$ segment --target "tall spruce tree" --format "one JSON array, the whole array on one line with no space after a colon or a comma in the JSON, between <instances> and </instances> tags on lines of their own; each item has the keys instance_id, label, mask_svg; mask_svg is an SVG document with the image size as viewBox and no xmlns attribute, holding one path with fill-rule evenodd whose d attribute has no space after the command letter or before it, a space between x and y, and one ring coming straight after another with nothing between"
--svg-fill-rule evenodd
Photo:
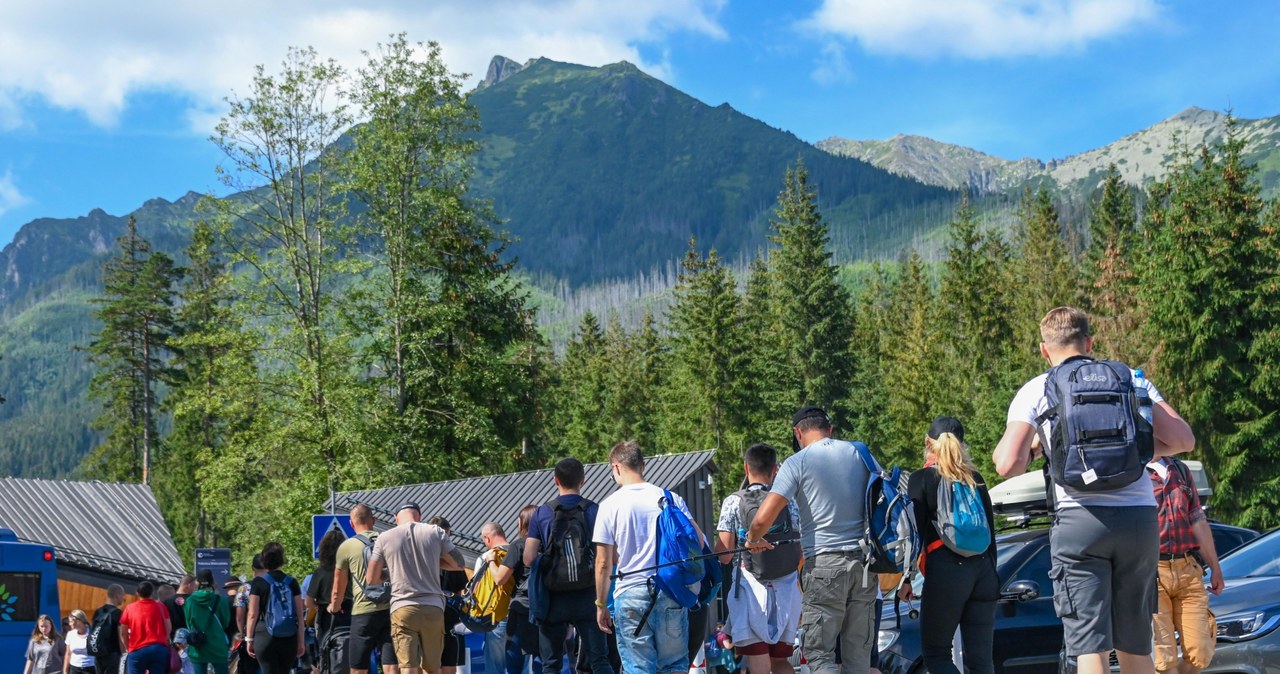
<instances>
[{"instance_id":1,"label":"tall spruce tree","mask_svg":"<svg viewBox=\"0 0 1280 674\"><path fill-rule=\"evenodd\" d=\"M1143 264L1138 257L1143 254L1132 190L1124 183L1116 166L1111 164L1090 217L1090 239L1084 271L1083 303L1090 312L1095 338L1095 351L1101 355L1141 367L1148 360L1150 353L1146 331L1145 308L1139 300L1137 271Z\"/></svg>"},{"instance_id":2,"label":"tall spruce tree","mask_svg":"<svg viewBox=\"0 0 1280 674\"><path fill-rule=\"evenodd\" d=\"M741 448L744 411L739 389L745 369L742 326L739 320L739 298L733 277L713 248L705 258L698 251L696 242L691 239L674 292L675 300L668 313L672 363L665 431L661 436L662 450L676 452L713 448L717 450L716 461L724 477L718 486L727 488L741 477Z\"/></svg>"},{"instance_id":3,"label":"tall spruce tree","mask_svg":"<svg viewBox=\"0 0 1280 674\"><path fill-rule=\"evenodd\" d=\"M237 487L252 479L252 474L240 474L227 488L226 499L219 492L220 483L210 480L206 471L225 459L235 436L250 425L257 391L257 374L251 357L259 336L245 330L232 307L231 278L218 251L214 228L200 220L193 229L191 242L186 250L187 272L179 288L177 319L181 335L171 341L177 348L171 367L178 375L164 406L172 415L172 430L166 438L167 450L161 471L165 478L156 485L155 492L180 553L187 559L197 547L221 547L231 543L231 526L224 511L240 509L238 505L225 503Z\"/></svg>"},{"instance_id":4,"label":"tall spruce tree","mask_svg":"<svg viewBox=\"0 0 1280 674\"><path fill-rule=\"evenodd\" d=\"M746 417L746 429L751 439L785 445L790 434L789 421L795 409L795 393L799 385L799 376L787 367L789 353L773 294L773 280L767 262L759 256L751 264L740 309L742 330L744 337L744 373L741 385Z\"/></svg>"},{"instance_id":5,"label":"tall spruce tree","mask_svg":"<svg viewBox=\"0 0 1280 674\"><path fill-rule=\"evenodd\" d=\"M925 264L918 251L912 250L903 266L903 272L892 290L888 315L894 319L886 323L887 333L884 337L882 358L884 379L894 383L883 390L882 408L886 418L884 444L877 448L877 453L886 464L912 465L918 462L923 433L933 418L939 414L938 407L944 391L955 384L942 359L941 334L935 297Z\"/></svg>"},{"instance_id":6,"label":"tall spruce tree","mask_svg":"<svg viewBox=\"0 0 1280 674\"><path fill-rule=\"evenodd\" d=\"M553 396L550 440L561 455L575 456L586 462L607 457L608 450L618 439L612 437L613 426L604 415L609 394L607 370L604 363L605 352L604 333L595 314L589 311L582 316L572 341L568 343Z\"/></svg>"},{"instance_id":7,"label":"tall spruce tree","mask_svg":"<svg viewBox=\"0 0 1280 674\"><path fill-rule=\"evenodd\" d=\"M96 369L90 383L90 398L102 401L103 409L94 426L107 432L103 441L86 459L83 469L87 474L109 480L150 482L153 463L158 459L161 444L157 431L158 408L157 387L172 380L168 361L176 328L173 308L175 285L182 273L167 255L152 250L151 244L138 234L135 220L131 215L124 235L117 239L118 250L103 266L103 295L95 300L95 316L103 325L88 347L90 359Z\"/></svg>"},{"instance_id":8,"label":"tall spruce tree","mask_svg":"<svg viewBox=\"0 0 1280 674\"><path fill-rule=\"evenodd\" d=\"M769 266L774 285L771 294L787 350L786 368L800 379L790 397L794 405L814 404L826 407L839 423L845 415L839 404L847 398L852 365L849 347L852 309L849 294L837 279L837 268L833 262L828 231L819 211L816 192L809 184L808 173L802 161L787 170L771 224L773 233L770 239L776 247L770 255Z\"/></svg>"},{"instance_id":9,"label":"tall spruce tree","mask_svg":"<svg viewBox=\"0 0 1280 674\"><path fill-rule=\"evenodd\" d=\"M1039 321L1052 308L1072 304L1076 299L1079 274L1069 254L1056 206L1047 188L1041 185L1034 193L1027 189L1020 204L1014 240L1015 259L1009 268L1011 286L1019 289L1013 330L1018 340L1013 354L1021 356L1013 361L1029 371L1041 366L1044 362L1039 353Z\"/></svg>"},{"instance_id":10,"label":"tall spruce tree","mask_svg":"<svg viewBox=\"0 0 1280 674\"><path fill-rule=\"evenodd\" d=\"M1010 322L1015 292L1003 284L1010 261L1009 247L997 233L983 229L974 208L966 198L948 226L948 244L941 274L937 320L941 361L945 382L934 390L934 415L947 414L961 419L969 430L968 440L973 447L994 447L1003 430L1009 392L1020 383L1023 373L1010 366L1010 334L1014 331ZM986 468L987 452L973 452L980 468ZM960 363L961 367L946 367L945 363Z\"/></svg>"},{"instance_id":11,"label":"tall spruce tree","mask_svg":"<svg viewBox=\"0 0 1280 674\"><path fill-rule=\"evenodd\" d=\"M1202 147L1197 156L1188 157L1165 180L1152 187L1146 222L1152 252L1143 270L1142 295L1150 308L1149 323L1161 340L1153 371L1163 393L1188 419L1196 433L1197 448L1219 485L1215 499L1223 515L1247 526L1270 527L1280 522L1275 504L1280 503L1280 401L1276 394L1273 355L1278 318L1274 307L1276 234L1274 218L1268 218L1254 176L1256 168L1243 162L1244 144L1232 119L1225 139L1217 148Z\"/></svg>"}]
</instances>

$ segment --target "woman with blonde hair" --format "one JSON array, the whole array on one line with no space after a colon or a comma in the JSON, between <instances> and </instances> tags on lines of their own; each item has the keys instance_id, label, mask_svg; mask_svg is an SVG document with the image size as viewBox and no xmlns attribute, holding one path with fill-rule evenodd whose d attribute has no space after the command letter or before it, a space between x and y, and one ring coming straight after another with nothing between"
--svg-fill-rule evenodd
<instances>
[{"instance_id":1,"label":"woman with blonde hair","mask_svg":"<svg viewBox=\"0 0 1280 674\"><path fill-rule=\"evenodd\" d=\"M26 665L23 674L61 674L63 670L65 649L65 643L62 636L58 631L56 624L49 615L42 614L38 618L30 639L26 655Z\"/></svg>"},{"instance_id":2,"label":"woman with blonde hair","mask_svg":"<svg viewBox=\"0 0 1280 674\"><path fill-rule=\"evenodd\" d=\"M933 674L960 674L952 653L953 637L958 626L964 646L964 669L970 674L992 674L994 670L992 649L995 611L999 593L999 580L995 564L994 517L985 481L974 465L964 440L964 428L960 421L946 416L935 419L925 436L926 467L911 474L908 487L925 551L919 567L925 578L921 601L921 648L925 666ZM904 584L902 596L910 598L910 584Z\"/></svg>"},{"instance_id":3,"label":"woman with blonde hair","mask_svg":"<svg viewBox=\"0 0 1280 674\"><path fill-rule=\"evenodd\" d=\"M73 610L68 614L69 629L65 637L66 649L64 663L62 670L63 674L95 674L95 657L89 654L87 647L88 631L90 624L88 617L84 611L78 608Z\"/></svg>"}]
</instances>

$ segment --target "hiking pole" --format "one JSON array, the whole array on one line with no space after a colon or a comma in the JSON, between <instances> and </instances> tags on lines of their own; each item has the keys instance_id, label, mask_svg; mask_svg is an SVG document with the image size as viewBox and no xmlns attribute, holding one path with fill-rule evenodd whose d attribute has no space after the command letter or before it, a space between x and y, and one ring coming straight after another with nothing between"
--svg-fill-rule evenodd
<instances>
[{"instance_id":1,"label":"hiking pole","mask_svg":"<svg viewBox=\"0 0 1280 674\"><path fill-rule=\"evenodd\" d=\"M721 555L736 554L744 552L750 552L750 548L746 547L739 548L697 555L684 559L667 562L637 569L627 572L620 572L610 575L611 580L621 579L634 574L658 569L670 566L683 564L694 561L700 561L712 557L717 557ZM782 545L799 543L801 539L797 538L774 542L774 547Z\"/></svg>"}]
</instances>

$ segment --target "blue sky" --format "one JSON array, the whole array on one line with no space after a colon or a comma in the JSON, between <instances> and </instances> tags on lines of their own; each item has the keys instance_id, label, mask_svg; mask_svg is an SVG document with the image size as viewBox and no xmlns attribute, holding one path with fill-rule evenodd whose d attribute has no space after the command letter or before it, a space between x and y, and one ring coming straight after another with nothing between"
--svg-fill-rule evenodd
<instances>
[{"instance_id":1,"label":"blue sky","mask_svg":"<svg viewBox=\"0 0 1280 674\"><path fill-rule=\"evenodd\" d=\"M75 217L98 207L114 214L126 214L151 197L176 199L190 190L221 193L214 171L220 156L207 139L230 93L244 90L256 64L279 64L288 45L306 45L351 66L388 34L405 31L412 41L438 40L451 69L481 78L491 56L498 53L520 61L539 56L596 66L625 59L711 105L724 103L811 142L827 138L883 139L898 133L920 134L1005 157L1060 158L1108 143L1196 105L1248 118L1280 116L1280 7L1268 0L1220 2L1157 0L484 0L225 0L217 4L143 0L123 4L76 0L0 1L0 246L8 244L20 226L39 217Z\"/></svg>"}]
</instances>

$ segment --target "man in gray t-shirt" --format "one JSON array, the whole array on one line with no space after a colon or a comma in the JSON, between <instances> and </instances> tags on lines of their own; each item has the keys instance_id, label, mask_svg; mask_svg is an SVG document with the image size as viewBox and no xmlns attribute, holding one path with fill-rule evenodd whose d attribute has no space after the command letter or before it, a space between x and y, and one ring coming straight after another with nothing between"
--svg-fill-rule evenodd
<instances>
[{"instance_id":1,"label":"man in gray t-shirt","mask_svg":"<svg viewBox=\"0 0 1280 674\"><path fill-rule=\"evenodd\" d=\"M803 545L807 561L802 579L804 594L801 623L804 651L813 674L864 674L869 666L874 636L874 612L879 579L873 574L864 574L865 558L861 545L864 531L864 496L870 474L852 444L831 438L832 424L826 412L820 407L804 407L793 416L793 433L800 451L784 461L747 534L746 546L755 551L771 548L763 537L771 523L788 503L794 501L800 514ZM843 665L836 666L835 651L839 643Z\"/></svg>"},{"instance_id":2,"label":"man in gray t-shirt","mask_svg":"<svg viewBox=\"0 0 1280 674\"><path fill-rule=\"evenodd\" d=\"M421 511L415 503L405 503L396 514L397 527L381 534L376 540L366 572L366 584L373 585L380 581L383 568L388 568L391 585L391 626L392 638L401 668L409 674L416 674L421 668L434 673L440 670L443 645L445 593L440 584L440 570L462 570L450 554L455 549L443 529L434 525L421 523Z\"/></svg>"}]
</instances>

